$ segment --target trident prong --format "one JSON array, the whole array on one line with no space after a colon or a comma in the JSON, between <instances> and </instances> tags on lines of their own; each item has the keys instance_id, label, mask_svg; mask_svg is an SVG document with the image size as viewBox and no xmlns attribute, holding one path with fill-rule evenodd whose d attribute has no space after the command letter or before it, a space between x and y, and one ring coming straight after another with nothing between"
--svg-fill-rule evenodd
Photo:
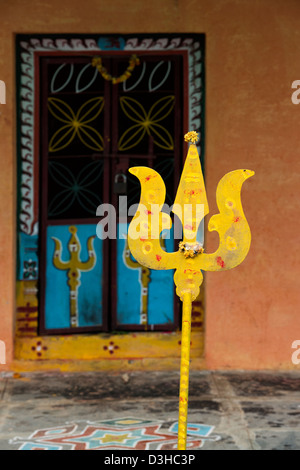
<instances>
[{"instance_id":1,"label":"trident prong","mask_svg":"<svg viewBox=\"0 0 300 470\"><path fill-rule=\"evenodd\" d=\"M159 241L159 237L162 230L171 228L171 219L166 213L160 213L165 200L166 188L161 176L154 170L146 167L135 167L128 170L139 179L141 186L140 202L136 213L129 227L128 234L128 241L130 250L137 262L152 269L175 269L174 279L176 286L176 293L183 302L180 383L178 437L178 450L186 450L188 398L190 347L191 323L191 315L192 303L198 295L203 279L202 270L211 271L218 271L227 270L235 267L243 261L249 251L251 239L250 229L242 209L241 198L241 190L243 182L254 174L252 170L235 170L225 175L218 184L216 195L219 213L211 217L208 227L210 231L216 230L219 235L219 246L215 253L206 254L196 239L200 222L209 212L199 156L195 143L198 139L196 132L191 132L185 135L185 140L191 142L178 188L174 206L172 210L181 220L183 231L183 239L177 252L169 253L162 250Z\"/></svg>"},{"instance_id":2,"label":"trident prong","mask_svg":"<svg viewBox=\"0 0 300 470\"><path fill-rule=\"evenodd\" d=\"M77 227L73 226L70 226L68 231L72 234L68 243L68 248L70 255L70 259L66 262L61 260L62 250L62 244L60 240L52 236L55 244L55 249L53 257L53 263L56 268L60 270L67 270L68 281L67 283L70 288L70 321L71 327L78 327L78 289L81 284L80 279L82 271L86 272L91 270L95 266L96 260L96 254L93 245L94 236L89 237L87 241L88 254L88 258L86 262L81 262L80 257L81 245L77 235Z\"/></svg>"}]
</instances>

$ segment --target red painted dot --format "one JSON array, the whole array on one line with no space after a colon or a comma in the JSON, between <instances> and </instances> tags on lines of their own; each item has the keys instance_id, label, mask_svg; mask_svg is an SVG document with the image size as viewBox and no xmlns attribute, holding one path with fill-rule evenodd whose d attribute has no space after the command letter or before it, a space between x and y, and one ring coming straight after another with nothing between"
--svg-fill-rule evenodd
<instances>
[{"instance_id":1,"label":"red painted dot","mask_svg":"<svg viewBox=\"0 0 300 470\"><path fill-rule=\"evenodd\" d=\"M161 256L160 255L156 255L156 258L159 262L161 260Z\"/></svg>"},{"instance_id":2,"label":"red painted dot","mask_svg":"<svg viewBox=\"0 0 300 470\"><path fill-rule=\"evenodd\" d=\"M225 263L221 257L219 255L216 259L217 264L222 268L226 267L225 266Z\"/></svg>"}]
</instances>

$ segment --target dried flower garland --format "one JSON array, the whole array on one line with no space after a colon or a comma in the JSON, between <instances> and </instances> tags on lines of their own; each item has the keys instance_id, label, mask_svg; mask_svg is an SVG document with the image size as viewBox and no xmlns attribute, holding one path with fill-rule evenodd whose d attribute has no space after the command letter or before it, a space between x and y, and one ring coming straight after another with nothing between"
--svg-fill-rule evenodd
<instances>
[{"instance_id":1,"label":"dried flower garland","mask_svg":"<svg viewBox=\"0 0 300 470\"><path fill-rule=\"evenodd\" d=\"M114 77L108 73L106 68L102 66L102 61L101 57L94 57L92 60L92 66L96 67L101 75L104 79L112 82L112 84L117 84L125 81L131 76L133 69L134 71L135 66L140 64L140 60L136 55L132 55L129 60L129 64L126 70L123 74L118 77Z\"/></svg>"}]
</instances>

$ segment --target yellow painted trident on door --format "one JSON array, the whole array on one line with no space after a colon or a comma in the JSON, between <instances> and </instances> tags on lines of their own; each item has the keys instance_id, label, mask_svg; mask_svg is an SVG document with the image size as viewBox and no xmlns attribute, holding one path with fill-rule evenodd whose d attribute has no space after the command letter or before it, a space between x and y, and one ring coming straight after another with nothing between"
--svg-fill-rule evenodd
<instances>
[{"instance_id":1,"label":"yellow painted trident on door","mask_svg":"<svg viewBox=\"0 0 300 470\"><path fill-rule=\"evenodd\" d=\"M180 244L178 252L168 253L161 248L159 237L162 230L171 228L172 223L169 215L161 212L165 199L166 190L164 182L159 174L155 170L145 167L133 167L129 171L139 179L141 186L140 202L136 213L129 227L128 234L129 247L134 258L142 265L152 269L175 269L174 279L176 286L176 293L183 302L180 381L178 436L178 450L186 450L188 398L192 301L198 296L200 287L203 280L202 270L211 271L221 271L231 269L239 265L245 258L250 248L251 236L250 230L242 208L241 199L241 189L243 182L254 174L252 170L241 169L230 172L221 179L217 187L216 195L219 213L209 218L208 231L217 231L219 235L219 246L215 253L209 254L204 253L204 249L197 241L197 232L201 221L209 212L201 166L196 145L198 138L197 133L193 131L185 134L185 139L190 144L172 212L177 215L182 224L183 240Z\"/></svg>"},{"instance_id":2,"label":"yellow painted trident on door","mask_svg":"<svg viewBox=\"0 0 300 470\"><path fill-rule=\"evenodd\" d=\"M81 284L80 280L81 272L86 272L92 270L96 263L96 254L93 243L95 236L89 237L87 241L88 255L88 261L82 262L80 258L81 245L77 235L77 226L70 226L69 231L71 235L68 245L70 256L69 261L62 261L61 257L62 251L62 246L61 241L54 237L52 237L55 243L55 249L53 257L53 263L56 268L60 270L67 270L68 283L70 290L70 327L78 327L79 316L78 307L78 290Z\"/></svg>"}]
</instances>

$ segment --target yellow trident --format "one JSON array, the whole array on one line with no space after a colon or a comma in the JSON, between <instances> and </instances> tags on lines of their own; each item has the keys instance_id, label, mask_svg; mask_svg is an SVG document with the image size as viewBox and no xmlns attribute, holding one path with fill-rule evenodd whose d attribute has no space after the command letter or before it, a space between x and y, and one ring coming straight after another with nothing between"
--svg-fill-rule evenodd
<instances>
[{"instance_id":1,"label":"yellow trident","mask_svg":"<svg viewBox=\"0 0 300 470\"><path fill-rule=\"evenodd\" d=\"M81 283L80 281L81 271L90 271L95 266L96 260L96 256L93 244L94 236L89 237L87 241L88 255L88 259L85 263L80 260L80 254L81 246L77 234L77 227L73 226L69 226L69 232L72 234L68 243L68 247L70 254L70 260L67 262L61 260L62 249L62 245L60 240L54 237L52 237L55 243L55 249L53 257L53 263L56 268L60 270L68 270L67 274L68 276L68 284L70 288L70 319L71 327L78 327L78 289Z\"/></svg>"},{"instance_id":2,"label":"yellow trident","mask_svg":"<svg viewBox=\"0 0 300 470\"><path fill-rule=\"evenodd\" d=\"M130 250L135 259L142 265L152 269L175 269L174 279L176 286L176 292L183 303L180 377L179 415L178 430L178 450L186 450L190 348L191 322L192 303L199 294L200 286L203 280L202 270L211 271L222 271L236 267L243 261L249 251L251 239L250 229L242 209L241 198L241 189L243 182L254 174L252 170L241 169L230 172L221 179L217 187L216 196L219 213L209 218L208 231L217 231L219 235L219 246L215 253L209 254L204 253L203 247L197 242L197 232L201 221L209 212L204 182L198 152L195 143L198 139L197 133L193 131L185 135L185 140L190 144L172 212L176 214L182 223L183 239L177 252L167 253L161 248L159 237L162 230L171 228L172 222L169 215L161 212L165 199L166 190L164 182L160 175L154 170L146 167L133 167L129 171L139 179L141 186L140 202L136 213L129 227L128 234L128 241Z\"/></svg>"}]
</instances>

